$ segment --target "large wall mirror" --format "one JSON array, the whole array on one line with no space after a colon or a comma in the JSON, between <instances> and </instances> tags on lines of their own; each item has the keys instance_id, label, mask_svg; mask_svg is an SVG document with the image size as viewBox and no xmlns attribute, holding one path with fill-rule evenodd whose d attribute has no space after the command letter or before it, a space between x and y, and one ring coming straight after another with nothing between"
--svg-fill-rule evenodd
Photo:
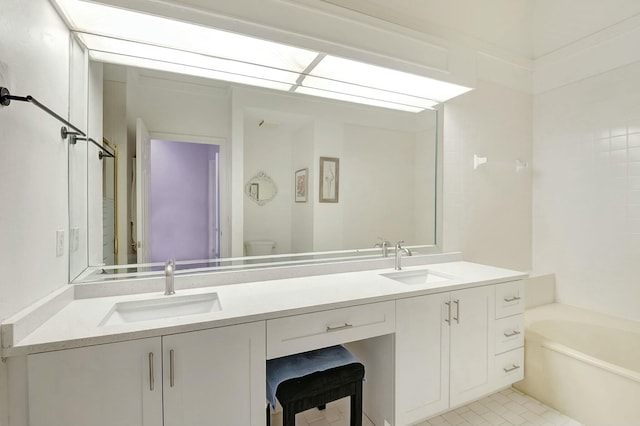
<instances>
[{"instance_id":1,"label":"large wall mirror","mask_svg":"<svg viewBox=\"0 0 640 426\"><path fill-rule=\"evenodd\" d=\"M263 267L275 265L382 258L381 242L402 240L418 254L434 253L439 236L439 163L441 107L419 108L409 111L259 87L166 71L159 67L134 67L112 57L90 65L102 70L102 133L118 151L118 163L112 166L110 197L90 191L95 184L89 181L88 211L102 203L105 220L90 224L88 245L102 251L101 256L89 256L88 268L76 277L76 283L161 273L166 259L175 258L179 272L191 272ZM327 198L331 191L340 191L338 200ZM110 238L118 242L114 251ZM254 202L262 197L269 202Z\"/></svg>"}]
</instances>

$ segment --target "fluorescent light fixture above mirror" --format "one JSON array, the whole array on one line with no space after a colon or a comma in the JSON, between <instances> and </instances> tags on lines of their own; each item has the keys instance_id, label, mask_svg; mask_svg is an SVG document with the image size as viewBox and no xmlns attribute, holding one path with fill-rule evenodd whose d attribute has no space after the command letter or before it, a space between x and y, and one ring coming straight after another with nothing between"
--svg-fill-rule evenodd
<instances>
[{"instance_id":1,"label":"fluorescent light fixture above mirror","mask_svg":"<svg viewBox=\"0 0 640 426\"><path fill-rule=\"evenodd\" d=\"M118 39L82 33L77 33L79 38L92 52L115 53L124 56L154 60L179 65L184 65L205 70L214 70L223 75L231 74L233 76L220 78L227 81L241 82L235 76L244 76L282 83L286 85L286 91L295 83L300 75L295 72L243 62L215 57L176 49L145 44Z\"/></svg>"},{"instance_id":2,"label":"fluorescent light fixture above mirror","mask_svg":"<svg viewBox=\"0 0 640 426\"><path fill-rule=\"evenodd\" d=\"M308 50L184 22L80 0L54 0L71 29L86 46L94 60L192 75L250 85L415 112L433 108L439 103L466 92L469 88L416 75L328 55Z\"/></svg>"},{"instance_id":3,"label":"fluorescent light fixture above mirror","mask_svg":"<svg viewBox=\"0 0 640 426\"><path fill-rule=\"evenodd\" d=\"M415 97L436 101L435 104L442 102L467 92L472 89L466 87L404 72L328 55L308 74L315 76L355 84L401 94L409 94Z\"/></svg>"},{"instance_id":4,"label":"fluorescent light fixture above mirror","mask_svg":"<svg viewBox=\"0 0 640 426\"><path fill-rule=\"evenodd\" d=\"M128 56L116 53L95 51L91 51L90 55L91 59L100 62L110 63L140 68L150 69L218 80L284 91L288 91L291 85L284 83L246 76L234 74L230 74L208 69L198 68L192 66L144 58Z\"/></svg>"}]
</instances>

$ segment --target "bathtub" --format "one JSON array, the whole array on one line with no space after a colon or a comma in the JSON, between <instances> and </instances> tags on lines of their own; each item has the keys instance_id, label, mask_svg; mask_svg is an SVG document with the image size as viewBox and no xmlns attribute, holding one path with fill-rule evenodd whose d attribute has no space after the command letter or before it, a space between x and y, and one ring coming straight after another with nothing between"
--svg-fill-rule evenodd
<instances>
[{"instance_id":1,"label":"bathtub","mask_svg":"<svg viewBox=\"0 0 640 426\"><path fill-rule=\"evenodd\" d=\"M640 323L621 319L561 304L549 304L525 311L525 379L515 384L516 388L567 415L589 426L623 426L640 425Z\"/></svg>"}]
</instances>

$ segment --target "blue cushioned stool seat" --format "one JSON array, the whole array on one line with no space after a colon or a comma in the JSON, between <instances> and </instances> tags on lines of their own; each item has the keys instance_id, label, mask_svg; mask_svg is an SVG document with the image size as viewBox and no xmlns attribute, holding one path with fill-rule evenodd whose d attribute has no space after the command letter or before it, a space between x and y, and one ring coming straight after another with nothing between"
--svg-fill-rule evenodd
<instances>
[{"instance_id":1,"label":"blue cushioned stool seat","mask_svg":"<svg viewBox=\"0 0 640 426\"><path fill-rule=\"evenodd\" d=\"M364 365L357 360L348 350L340 345L274 359L267 361L267 396L271 406L275 407L276 397L283 408L283 426L295 426L295 414L316 407L323 408L327 403L347 396L351 396L351 419L350 426L362 426L362 382L364 378ZM269 425L270 413L267 406L267 417Z\"/></svg>"}]
</instances>

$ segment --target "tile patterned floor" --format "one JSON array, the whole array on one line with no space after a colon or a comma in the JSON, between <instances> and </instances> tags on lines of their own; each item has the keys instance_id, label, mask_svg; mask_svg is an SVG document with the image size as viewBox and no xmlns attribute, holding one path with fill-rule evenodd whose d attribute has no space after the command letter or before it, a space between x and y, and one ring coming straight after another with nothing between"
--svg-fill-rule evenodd
<instances>
[{"instance_id":1,"label":"tile patterned floor","mask_svg":"<svg viewBox=\"0 0 640 426\"><path fill-rule=\"evenodd\" d=\"M582 426L580 423L542 404L536 400L513 389L509 388L444 414L440 415L418 424L415 426L550 426ZM349 399L345 398L328 404L326 410L320 411L315 408L296 415L296 426L349 426ZM272 418L272 426L281 426L281 413L275 413ZM375 426L369 419L363 416L363 426Z\"/></svg>"},{"instance_id":2,"label":"tile patterned floor","mask_svg":"<svg viewBox=\"0 0 640 426\"><path fill-rule=\"evenodd\" d=\"M582 426L579 422L566 416L528 396L512 388L508 388L477 401L421 423L415 426L495 426Z\"/></svg>"}]
</instances>

